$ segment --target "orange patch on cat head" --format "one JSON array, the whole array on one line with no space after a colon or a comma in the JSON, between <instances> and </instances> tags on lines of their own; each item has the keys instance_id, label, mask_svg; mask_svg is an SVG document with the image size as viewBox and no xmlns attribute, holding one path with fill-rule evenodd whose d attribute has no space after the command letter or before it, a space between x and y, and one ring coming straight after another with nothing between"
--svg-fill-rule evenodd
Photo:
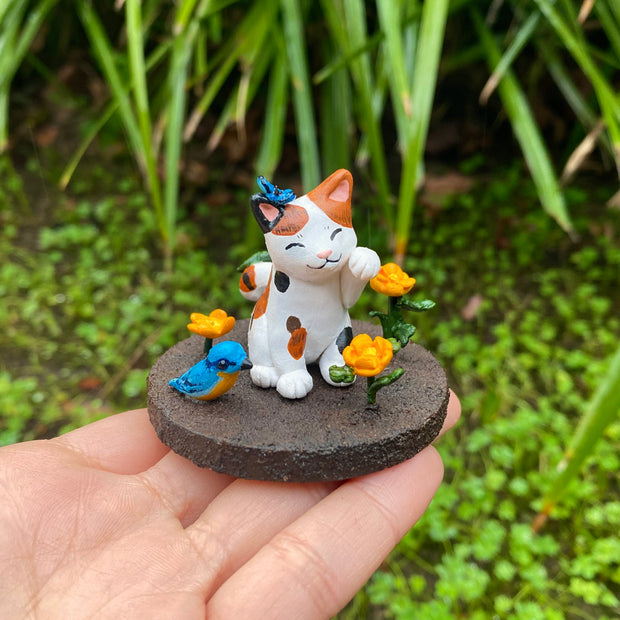
<instances>
[{"instance_id":1,"label":"orange patch on cat head","mask_svg":"<svg viewBox=\"0 0 620 620\"><path fill-rule=\"evenodd\" d=\"M294 204L287 204L284 208L283 214L275 226L271 231L273 234L283 236L288 236L296 234L305 226L309 219L306 209Z\"/></svg>"},{"instance_id":2,"label":"orange patch on cat head","mask_svg":"<svg viewBox=\"0 0 620 620\"><path fill-rule=\"evenodd\" d=\"M307 194L307 197L314 203L331 219L342 226L352 227L351 204L351 197L353 185L353 181L351 173L345 169L339 169L331 175L318 186Z\"/></svg>"}]
</instances>

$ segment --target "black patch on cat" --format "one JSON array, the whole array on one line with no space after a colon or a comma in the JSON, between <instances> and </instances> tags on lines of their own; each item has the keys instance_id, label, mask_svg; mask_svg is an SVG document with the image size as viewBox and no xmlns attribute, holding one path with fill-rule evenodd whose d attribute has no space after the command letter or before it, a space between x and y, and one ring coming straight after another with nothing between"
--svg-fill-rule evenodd
<instances>
[{"instance_id":1,"label":"black patch on cat","mask_svg":"<svg viewBox=\"0 0 620 620\"><path fill-rule=\"evenodd\" d=\"M253 291L256 287L252 282L250 277L248 273L244 272L242 275L242 279L244 284L248 290L249 291Z\"/></svg>"},{"instance_id":2,"label":"black patch on cat","mask_svg":"<svg viewBox=\"0 0 620 620\"><path fill-rule=\"evenodd\" d=\"M289 287L290 283L290 279L285 273L280 271L276 271L274 277L274 283L278 291L282 293L286 292Z\"/></svg>"},{"instance_id":3,"label":"black patch on cat","mask_svg":"<svg viewBox=\"0 0 620 620\"><path fill-rule=\"evenodd\" d=\"M343 350L350 344L353 338L353 332L352 327L348 326L343 329L340 333L336 340L336 344L340 353L342 354Z\"/></svg>"},{"instance_id":4,"label":"black patch on cat","mask_svg":"<svg viewBox=\"0 0 620 620\"><path fill-rule=\"evenodd\" d=\"M301 328L301 322L299 318L294 316L289 316L286 323L286 327L289 332L289 333L293 333L297 329Z\"/></svg>"},{"instance_id":5,"label":"black patch on cat","mask_svg":"<svg viewBox=\"0 0 620 620\"><path fill-rule=\"evenodd\" d=\"M276 203L270 200L263 194L258 193L251 196L250 201L252 212L263 233L270 232L278 223L284 214L284 206ZM276 208L280 213L272 220L267 219L260 209L260 204L269 204Z\"/></svg>"}]
</instances>

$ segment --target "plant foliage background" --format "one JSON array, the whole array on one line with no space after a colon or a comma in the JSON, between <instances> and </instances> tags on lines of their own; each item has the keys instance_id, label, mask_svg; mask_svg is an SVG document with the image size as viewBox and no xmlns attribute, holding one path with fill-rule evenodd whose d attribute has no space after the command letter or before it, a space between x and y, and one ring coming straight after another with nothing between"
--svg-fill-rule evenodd
<instances>
[{"instance_id":1,"label":"plant foliage background","mask_svg":"<svg viewBox=\"0 0 620 620\"><path fill-rule=\"evenodd\" d=\"M341 615L345 618L612 618L620 603L620 494L618 489L620 380L620 225L620 10L615 0L377 1L124 0L111 4L76 0L0 1L0 387L0 441L7 443L54 435L120 409L144 404L144 380L154 359L184 335L188 313L222 307L242 318L251 312L238 294L235 266L262 245L246 206L258 172L301 193L339 166L352 168L356 180L355 217L359 241L398 261L418 280L414 292L438 301L438 308L420 318L416 339L440 357L465 408L461 425L441 442L447 477L429 511ZM356 308L358 318L381 302L368 290Z\"/></svg>"}]
</instances>

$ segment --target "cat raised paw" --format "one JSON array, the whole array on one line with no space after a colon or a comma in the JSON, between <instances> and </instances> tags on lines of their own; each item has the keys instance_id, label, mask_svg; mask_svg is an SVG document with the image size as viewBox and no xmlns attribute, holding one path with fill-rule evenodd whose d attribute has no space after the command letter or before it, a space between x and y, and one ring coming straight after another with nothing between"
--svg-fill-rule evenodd
<instances>
[{"instance_id":1,"label":"cat raised paw","mask_svg":"<svg viewBox=\"0 0 620 620\"><path fill-rule=\"evenodd\" d=\"M365 282L367 282L378 274L381 265L379 257L376 252L368 248L362 247L356 247L351 254L348 264L350 270L353 276Z\"/></svg>"}]
</instances>

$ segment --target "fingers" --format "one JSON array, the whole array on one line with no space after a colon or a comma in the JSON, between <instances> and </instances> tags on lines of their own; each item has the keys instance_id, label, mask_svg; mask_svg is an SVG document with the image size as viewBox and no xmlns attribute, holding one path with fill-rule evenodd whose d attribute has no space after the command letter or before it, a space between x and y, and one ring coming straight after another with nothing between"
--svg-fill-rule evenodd
<instances>
[{"instance_id":1,"label":"fingers","mask_svg":"<svg viewBox=\"0 0 620 620\"><path fill-rule=\"evenodd\" d=\"M219 588L207 605L207 616L213 618L289 618L293 609L297 618L311 618L330 617L345 605L360 588L389 552L424 512L444 475L441 460L434 447L428 447L411 460L387 470L349 481L338 488L278 534Z\"/></svg>"},{"instance_id":2,"label":"fingers","mask_svg":"<svg viewBox=\"0 0 620 620\"><path fill-rule=\"evenodd\" d=\"M460 418L461 412L461 405L459 400L455 393L451 390L449 390L450 394L447 410L447 414L442 427L439 433L438 438L444 434L456 424Z\"/></svg>"},{"instance_id":3,"label":"fingers","mask_svg":"<svg viewBox=\"0 0 620 620\"><path fill-rule=\"evenodd\" d=\"M194 522L214 498L234 480L232 477L199 467L187 459L169 450L166 455L146 471L140 473L135 476L136 480L147 488L159 501L162 506L177 517L185 528Z\"/></svg>"},{"instance_id":4,"label":"fingers","mask_svg":"<svg viewBox=\"0 0 620 620\"><path fill-rule=\"evenodd\" d=\"M218 495L199 518L186 531L195 548L201 549L204 557L208 558L208 575L205 581L205 599L209 598L219 586L278 533L327 496L340 483L290 483L237 480Z\"/></svg>"},{"instance_id":5,"label":"fingers","mask_svg":"<svg viewBox=\"0 0 620 620\"><path fill-rule=\"evenodd\" d=\"M147 409L138 409L111 416L78 429L52 440L69 448L83 457L88 464L96 468L120 474L133 474L146 470L163 457L170 450L160 442L149 420Z\"/></svg>"}]
</instances>

